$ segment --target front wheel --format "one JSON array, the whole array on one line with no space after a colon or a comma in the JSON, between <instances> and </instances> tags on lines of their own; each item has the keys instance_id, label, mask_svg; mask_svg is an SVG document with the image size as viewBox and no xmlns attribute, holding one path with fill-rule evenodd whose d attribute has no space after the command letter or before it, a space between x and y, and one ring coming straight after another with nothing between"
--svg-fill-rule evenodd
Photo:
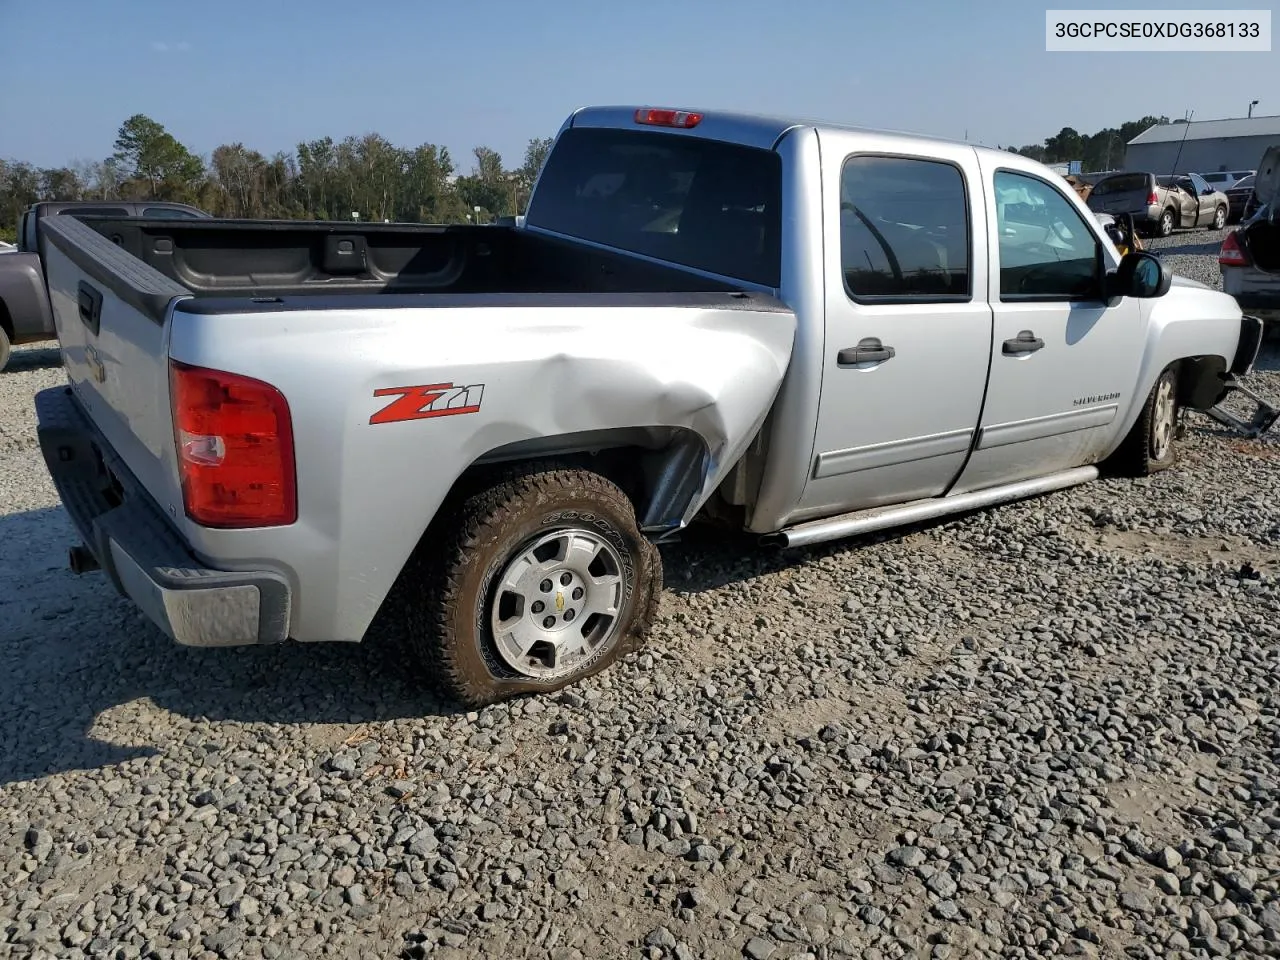
<instances>
[{"instance_id":1,"label":"front wheel","mask_svg":"<svg viewBox=\"0 0 1280 960\"><path fill-rule=\"evenodd\" d=\"M1147 398L1140 415L1122 444L1110 458L1107 465L1117 473L1129 476L1146 476L1171 468L1176 462L1175 442L1178 427L1177 370L1175 365L1167 368L1160 375Z\"/></svg>"},{"instance_id":2,"label":"front wheel","mask_svg":"<svg viewBox=\"0 0 1280 960\"><path fill-rule=\"evenodd\" d=\"M1223 229L1226 224L1228 212L1227 208L1223 206L1218 206L1215 212L1214 219L1212 223L1212 229L1217 230Z\"/></svg>"},{"instance_id":3,"label":"front wheel","mask_svg":"<svg viewBox=\"0 0 1280 960\"><path fill-rule=\"evenodd\" d=\"M431 559L424 561L418 612L410 632L416 649L446 695L473 708L529 693L554 691L600 672L643 643L655 616L662 579L661 558L655 546L639 532L631 502L616 485L587 469L527 469L466 497L453 514L443 542L427 545Z\"/></svg>"}]
</instances>

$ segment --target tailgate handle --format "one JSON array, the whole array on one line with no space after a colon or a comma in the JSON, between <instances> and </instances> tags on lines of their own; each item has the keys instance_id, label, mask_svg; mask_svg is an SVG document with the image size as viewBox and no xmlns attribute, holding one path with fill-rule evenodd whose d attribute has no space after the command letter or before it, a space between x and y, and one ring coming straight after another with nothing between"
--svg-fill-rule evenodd
<instances>
[{"instance_id":1,"label":"tailgate handle","mask_svg":"<svg viewBox=\"0 0 1280 960\"><path fill-rule=\"evenodd\" d=\"M81 321L97 336L100 329L102 298L101 292L86 282L81 281L78 286L78 310Z\"/></svg>"}]
</instances>

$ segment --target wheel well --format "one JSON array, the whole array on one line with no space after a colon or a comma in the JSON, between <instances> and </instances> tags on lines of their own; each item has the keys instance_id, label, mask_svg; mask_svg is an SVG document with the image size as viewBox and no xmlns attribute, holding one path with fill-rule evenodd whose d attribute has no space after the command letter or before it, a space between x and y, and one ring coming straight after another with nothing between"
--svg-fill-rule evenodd
<instances>
[{"instance_id":1,"label":"wheel well","mask_svg":"<svg viewBox=\"0 0 1280 960\"><path fill-rule=\"evenodd\" d=\"M1219 402L1226 393L1227 363L1222 357L1210 356L1184 358L1177 362L1178 403L1182 406L1198 410L1209 409Z\"/></svg>"},{"instance_id":2,"label":"wheel well","mask_svg":"<svg viewBox=\"0 0 1280 960\"><path fill-rule=\"evenodd\" d=\"M641 530L660 531L680 524L689 505L703 487L710 460L704 439L692 430L676 427L650 427L597 431L546 438L504 446L485 454L466 469L452 486L446 504L493 485L516 471L573 467L594 471L617 485L632 500Z\"/></svg>"}]
</instances>

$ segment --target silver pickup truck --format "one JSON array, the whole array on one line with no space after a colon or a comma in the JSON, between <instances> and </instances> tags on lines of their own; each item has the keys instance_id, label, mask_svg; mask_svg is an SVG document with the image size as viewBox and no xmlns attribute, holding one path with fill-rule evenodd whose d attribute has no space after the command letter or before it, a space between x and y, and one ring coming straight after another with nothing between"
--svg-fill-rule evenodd
<instances>
[{"instance_id":1,"label":"silver pickup truck","mask_svg":"<svg viewBox=\"0 0 1280 960\"><path fill-rule=\"evenodd\" d=\"M645 640L663 583L658 543L699 519L795 547L989 506L1088 482L1103 470L1142 475L1171 466L1180 408L1210 409L1255 362L1261 328L1230 297L1173 275L1147 252L1120 257L1087 208L1059 177L1033 160L971 145L784 119L649 108L606 107L577 110L560 130L519 227L241 221L45 220L47 278L69 382L36 397L45 462L84 541L70 550L74 569L104 568L116 587L179 643L198 645L361 640L384 604L398 611L446 693L473 706L532 691L551 691L601 670Z\"/></svg>"}]
</instances>

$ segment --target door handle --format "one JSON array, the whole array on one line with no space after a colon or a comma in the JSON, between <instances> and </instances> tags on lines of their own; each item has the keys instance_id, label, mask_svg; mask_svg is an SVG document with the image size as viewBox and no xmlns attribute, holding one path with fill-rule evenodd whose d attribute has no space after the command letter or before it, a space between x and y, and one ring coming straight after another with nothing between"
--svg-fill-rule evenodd
<instances>
[{"instance_id":1,"label":"door handle","mask_svg":"<svg viewBox=\"0 0 1280 960\"><path fill-rule=\"evenodd\" d=\"M96 337L99 333L102 302L102 292L82 280L78 285L78 313L81 320L84 324Z\"/></svg>"},{"instance_id":2,"label":"door handle","mask_svg":"<svg viewBox=\"0 0 1280 960\"><path fill-rule=\"evenodd\" d=\"M884 346L878 338L871 337L862 339L855 347L845 348L839 351L837 359L839 365L852 365L873 362L883 362L894 357L896 352L892 346Z\"/></svg>"},{"instance_id":3,"label":"door handle","mask_svg":"<svg viewBox=\"0 0 1280 960\"><path fill-rule=\"evenodd\" d=\"M1031 330L1022 330L1015 338L1003 341L1003 354L1008 355L1017 355L1033 353L1043 348L1045 344L1043 340L1036 337Z\"/></svg>"}]
</instances>

